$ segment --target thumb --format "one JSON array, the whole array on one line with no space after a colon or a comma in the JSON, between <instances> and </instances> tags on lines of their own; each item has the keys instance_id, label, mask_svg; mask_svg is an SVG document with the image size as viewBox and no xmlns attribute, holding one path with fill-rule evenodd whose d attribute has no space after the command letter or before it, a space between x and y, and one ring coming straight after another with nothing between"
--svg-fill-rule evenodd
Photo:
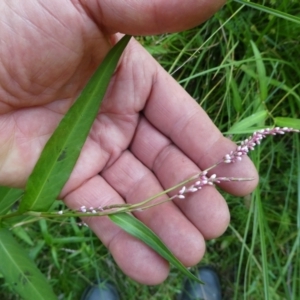
<instances>
[{"instance_id":1,"label":"thumb","mask_svg":"<svg viewBox=\"0 0 300 300\"><path fill-rule=\"evenodd\" d=\"M82 0L85 9L94 19L99 26L106 29L110 33L120 32L125 34L136 35L149 35L180 31L194 27L205 21L210 17L224 4L226 0L154 0L150 1L122 0Z\"/></svg>"}]
</instances>

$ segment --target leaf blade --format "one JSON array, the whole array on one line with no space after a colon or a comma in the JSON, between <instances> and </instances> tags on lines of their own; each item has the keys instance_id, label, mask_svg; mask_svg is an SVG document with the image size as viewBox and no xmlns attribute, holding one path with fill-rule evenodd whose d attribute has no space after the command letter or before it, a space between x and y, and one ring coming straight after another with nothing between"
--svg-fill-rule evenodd
<instances>
[{"instance_id":1,"label":"leaf blade","mask_svg":"<svg viewBox=\"0 0 300 300\"><path fill-rule=\"evenodd\" d=\"M46 279L34 263L24 252L24 249L16 241L8 230L4 228L0 228L0 254L1 260L0 267L0 271L6 280L21 297L26 300L38 299L43 300L53 300L57 299Z\"/></svg>"},{"instance_id":2,"label":"leaf blade","mask_svg":"<svg viewBox=\"0 0 300 300\"><path fill-rule=\"evenodd\" d=\"M262 102L266 100L268 95L268 79L266 75L266 71L263 59L261 54L255 43L252 40L250 41L255 58L256 62L256 68L258 76L258 80L260 92L260 97Z\"/></svg>"},{"instance_id":3,"label":"leaf blade","mask_svg":"<svg viewBox=\"0 0 300 300\"><path fill-rule=\"evenodd\" d=\"M127 213L121 213L109 215L110 220L113 222L125 231L136 238L142 241L154 250L173 265L177 268L190 279L198 281L199 283L203 283L187 269L183 265L172 253L164 244L156 234L150 229L140 221L131 215Z\"/></svg>"},{"instance_id":4,"label":"leaf blade","mask_svg":"<svg viewBox=\"0 0 300 300\"><path fill-rule=\"evenodd\" d=\"M274 120L276 125L282 127L289 127L300 130L300 119L285 117L276 117Z\"/></svg>"},{"instance_id":5,"label":"leaf blade","mask_svg":"<svg viewBox=\"0 0 300 300\"><path fill-rule=\"evenodd\" d=\"M233 125L227 132L227 134L233 134L240 131L244 131L250 128L254 125L262 122L267 118L268 114L269 113L265 110L261 110L253 114L234 124Z\"/></svg>"},{"instance_id":6,"label":"leaf blade","mask_svg":"<svg viewBox=\"0 0 300 300\"><path fill-rule=\"evenodd\" d=\"M250 7L264 12L274 16L282 18L292 22L295 22L296 24L300 24L300 18L296 16L280 11L263 5L247 1L243 0L233 0L236 2Z\"/></svg>"},{"instance_id":7,"label":"leaf blade","mask_svg":"<svg viewBox=\"0 0 300 300\"><path fill-rule=\"evenodd\" d=\"M92 125L97 115L99 108L119 59L122 53L130 39L130 36L124 36L109 52L84 89L79 97L64 117L46 144L36 165L27 182L24 195L19 208L19 212L32 211L43 211L48 210L59 194L61 190L67 181L74 167Z\"/></svg>"},{"instance_id":8,"label":"leaf blade","mask_svg":"<svg viewBox=\"0 0 300 300\"><path fill-rule=\"evenodd\" d=\"M16 189L3 186L0 186L0 216L6 214L9 210L12 205L18 201L21 196L23 192L21 189Z\"/></svg>"}]
</instances>

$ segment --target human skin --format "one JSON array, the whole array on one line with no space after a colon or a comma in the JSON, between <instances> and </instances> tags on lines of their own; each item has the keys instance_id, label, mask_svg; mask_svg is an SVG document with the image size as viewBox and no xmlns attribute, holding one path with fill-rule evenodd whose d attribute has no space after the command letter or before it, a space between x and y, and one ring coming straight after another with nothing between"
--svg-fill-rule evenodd
<instances>
[{"instance_id":1,"label":"human skin","mask_svg":"<svg viewBox=\"0 0 300 300\"><path fill-rule=\"evenodd\" d=\"M99 0L82 1L34 0L28 1L4 0L0 5L0 185L23 188L47 140L110 48L120 37L118 33L138 35L157 34L184 30L202 23L225 3L220 0L188 0L184 1L164 0L149 1ZM235 144L221 134L203 110L180 86L136 41L132 40L127 47L116 70L95 122L76 165L60 196L70 208L77 209L83 205L96 207L119 203L136 203L169 187L212 165L235 148ZM169 202L135 215L158 235L184 265L193 266L200 261L205 251L205 240L218 237L226 230L230 217L226 202L214 187L207 187L184 200ZM142 284L157 284L166 279L169 271L169 264L146 245L125 233L106 218L94 217L85 220L91 228L109 250L124 273ZM248 195L257 185L257 173L251 161L246 156L240 163L222 165L213 170L220 176L253 177L253 181L238 183L225 183L221 188L234 195Z\"/></svg>"}]
</instances>

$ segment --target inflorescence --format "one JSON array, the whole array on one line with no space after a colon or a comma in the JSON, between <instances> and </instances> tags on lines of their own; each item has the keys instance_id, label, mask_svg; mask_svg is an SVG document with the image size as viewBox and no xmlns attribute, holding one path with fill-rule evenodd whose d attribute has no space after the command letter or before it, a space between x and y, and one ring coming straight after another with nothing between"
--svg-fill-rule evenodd
<instances>
[{"instance_id":1,"label":"inflorescence","mask_svg":"<svg viewBox=\"0 0 300 300\"><path fill-rule=\"evenodd\" d=\"M283 128L277 127L276 127L272 129L269 128L260 130L256 132L254 132L252 136L251 136L247 139L241 142L241 144L235 149L237 150L231 151L228 155L227 153L219 163L223 162L226 163L233 163L242 160L242 156L247 155L247 154L250 150L254 150L255 146L260 144L261 140L267 136L267 135L271 135L284 134L290 132L298 132L300 131L292 128L285 127Z\"/></svg>"},{"instance_id":2,"label":"inflorescence","mask_svg":"<svg viewBox=\"0 0 300 300\"><path fill-rule=\"evenodd\" d=\"M226 163L227 164L241 161L243 156L248 154L249 150L254 150L255 146L260 144L261 140L270 135L284 134L290 132L298 132L300 131L292 128L284 127L283 128L277 127L271 129L269 128L260 130L253 133L253 135L240 143L235 150L226 155L217 163L209 168L194 176L173 188L169 189L168 191L174 190L177 186L181 189L174 195L166 200L154 204L150 204L150 202L162 194L150 198L138 204L130 205L131 204L117 205L113 205L102 207L101 206L96 208L92 207L81 206L79 209L71 212L79 214L102 216L107 214L128 211L139 211L176 199L186 199L187 194L196 192L200 190L205 186L210 186L223 181L243 181L252 180L252 178L219 177L215 174L207 176L209 170L210 170L222 163ZM62 216L66 212L70 212L69 210L65 211L60 211L56 213ZM189 186L186 186L185 184L192 181L195 182Z\"/></svg>"},{"instance_id":3,"label":"inflorescence","mask_svg":"<svg viewBox=\"0 0 300 300\"><path fill-rule=\"evenodd\" d=\"M193 193L197 191L202 189L205 186L212 186L216 183L220 183L222 181L247 181L252 179L250 178L244 178L224 177L219 177L218 178L216 174L213 174L209 177L205 176L207 175L207 171L205 171L200 173L199 178L196 182L188 187L184 186L179 190L178 194L177 194L170 198L174 199L177 198L181 199L185 199L185 195L189 193Z\"/></svg>"}]
</instances>

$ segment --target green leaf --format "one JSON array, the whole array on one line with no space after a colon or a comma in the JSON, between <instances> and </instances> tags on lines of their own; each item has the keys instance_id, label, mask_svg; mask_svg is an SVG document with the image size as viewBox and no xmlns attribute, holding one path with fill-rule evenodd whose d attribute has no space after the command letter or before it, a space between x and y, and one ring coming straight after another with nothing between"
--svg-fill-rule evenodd
<instances>
[{"instance_id":1,"label":"green leaf","mask_svg":"<svg viewBox=\"0 0 300 300\"><path fill-rule=\"evenodd\" d=\"M242 99L241 99L237 84L234 78L231 78L230 82L230 86L232 93L232 99L233 105L235 109L237 112L241 112L242 108Z\"/></svg>"},{"instance_id":2,"label":"green leaf","mask_svg":"<svg viewBox=\"0 0 300 300\"><path fill-rule=\"evenodd\" d=\"M41 300L52 300L57 299L45 277L39 270L32 260L31 261L24 251L23 247L19 245L8 230L4 228L0 228L0 255L1 259L0 264L0 271L6 280L19 296L26 300L38 299Z\"/></svg>"},{"instance_id":3,"label":"green leaf","mask_svg":"<svg viewBox=\"0 0 300 300\"><path fill-rule=\"evenodd\" d=\"M0 188L0 216L6 214L14 203L16 203L20 198L23 192L24 191L20 189L16 189L2 186Z\"/></svg>"},{"instance_id":4,"label":"green leaf","mask_svg":"<svg viewBox=\"0 0 300 300\"><path fill-rule=\"evenodd\" d=\"M79 97L61 121L45 146L39 159L32 173L29 178L25 189L25 193L19 208L19 212L32 211L45 211L49 209L59 194L61 190L67 181L73 169L93 123L98 113L101 102L104 96L119 59L122 53L130 39L130 36L124 36L109 52L84 89Z\"/></svg>"},{"instance_id":5,"label":"green leaf","mask_svg":"<svg viewBox=\"0 0 300 300\"><path fill-rule=\"evenodd\" d=\"M266 71L265 67L261 54L256 45L253 41L250 41L252 48L256 61L256 65L258 76L260 92L260 95L261 101L265 101L267 99L268 93L268 79L266 75Z\"/></svg>"},{"instance_id":6,"label":"green leaf","mask_svg":"<svg viewBox=\"0 0 300 300\"><path fill-rule=\"evenodd\" d=\"M199 283L203 283L187 269L184 266L172 253L164 244L156 234L141 222L133 216L129 214L125 213L115 214L109 215L109 218L117 225L125 231L136 238L142 241L154 250L173 265L177 268L190 279L198 281Z\"/></svg>"},{"instance_id":7,"label":"green leaf","mask_svg":"<svg viewBox=\"0 0 300 300\"><path fill-rule=\"evenodd\" d=\"M14 235L27 244L31 246L35 245L30 236L27 232L24 227L20 226L16 226L18 227L13 228L12 231Z\"/></svg>"},{"instance_id":8,"label":"green leaf","mask_svg":"<svg viewBox=\"0 0 300 300\"><path fill-rule=\"evenodd\" d=\"M300 130L300 119L284 117L276 117L274 120L276 125L282 127L292 127L292 128Z\"/></svg>"},{"instance_id":9,"label":"green leaf","mask_svg":"<svg viewBox=\"0 0 300 300\"><path fill-rule=\"evenodd\" d=\"M251 2L243 0L234 0L234 1L239 3L253 8L264 12L274 16L282 18L295 23L300 24L300 18L296 16L291 15L275 9Z\"/></svg>"},{"instance_id":10,"label":"green leaf","mask_svg":"<svg viewBox=\"0 0 300 300\"><path fill-rule=\"evenodd\" d=\"M250 128L254 125L260 123L265 120L268 115L267 111L263 110L262 111L258 111L258 112L236 123L229 129L227 133L229 134L233 134L245 131Z\"/></svg>"}]
</instances>

